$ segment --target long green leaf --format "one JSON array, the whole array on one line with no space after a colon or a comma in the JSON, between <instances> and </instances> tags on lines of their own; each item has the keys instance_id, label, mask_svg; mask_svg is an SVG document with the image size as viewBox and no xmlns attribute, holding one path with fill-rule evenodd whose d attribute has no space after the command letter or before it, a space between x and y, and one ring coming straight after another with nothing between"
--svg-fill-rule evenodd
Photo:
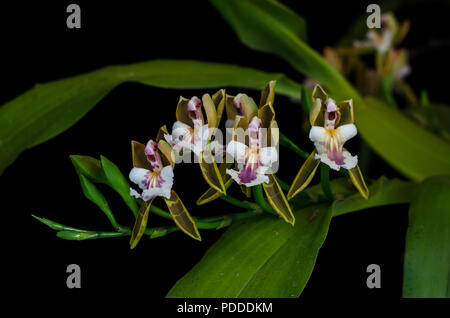
<instances>
[{"instance_id":1,"label":"long green leaf","mask_svg":"<svg viewBox=\"0 0 450 318\"><path fill-rule=\"evenodd\" d=\"M137 205L136 201L130 194L130 186L127 180L116 165L104 156L101 156L101 165L106 178L109 185L121 196L123 200L131 210L135 216L137 216L139 209Z\"/></svg>"},{"instance_id":2,"label":"long green leaf","mask_svg":"<svg viewBox=\"0 0 450 318\"><path fill-rule=\"evenodd\" d=\"M403 297L450 297L450 210L449 206L450 190L450 177L446 176L440 176L427 179L423 182L411 204L409 215L409 224L406 239L404 267L403 292Z\"/></svg>"},{"instance_id":3,"label":"long green leaf","mask_svg":"<svg viewBox=\"0 0 450 318\"><path fill-rule=\"evenodd\" d=\"M0 174L12 163L21 152L48 140L66 130L80 119L107 94L116 86L127 81L134 81L153 86L178 89L211 88L230 86L261 90L269 80L277 80L277 91L281 94L299 97L301 86L279 73L265 73L254 69L233 65L186 60L153 60L148 62L119 66L111 66L95 71L73 77L38 85L4 105L0 109Z\"/></svg>"},{"instance_id":4,"label":"long green leaf","mask_svg":"<svg viewBox=\"0 0 450 318\"><path fill-rule=\"evenodd\" d=\"M120 227L116 220L112 212L106 199L103 195L97 188L88 178L81 174L79 176L82 189L85 196L102 210L108 218L115 229L118 230Z\"/></svg>"},{"instance_id":5,"label":"long green leaf","mask_svg":"<svg viewBox=\"0 0 450 318\"><path fill-rule=\"evenodd\" d=\"M189 273L179 280L169 292L167 297L218 297L222 298L233 297L287 297L298 296L303 289L312 271L318 251L326 236L332 212L324 205L299 210L295 214L297 221L295 227L291 227L282 220L271 217L262 217L247 223L242 222L232 226L207 252L201 261L194 266Z\"/></svg>"},{"instance_id":6,"label":"long green leaf","mask_svg":"<svg viewBox=\"0 0 450 318\"><path fill-rule=\"evenodd\" d=\"M243 43L254 49L275 54L283 58L299 71L323 84L330 92L333 98L339 100L347 100L352 98L355 106L355 120L362 137L388 162L408 177L419 181L433 175L450 173L450 145L440 139L404 117L400 112L372 99L368 99L366 103L343 76L281 21L283 20L279 13L275 14L265 8L271 0L250 1L246 0L231 0L227 1L211 0L213 4L237 33Z\"/></svg>"}]
</instances>

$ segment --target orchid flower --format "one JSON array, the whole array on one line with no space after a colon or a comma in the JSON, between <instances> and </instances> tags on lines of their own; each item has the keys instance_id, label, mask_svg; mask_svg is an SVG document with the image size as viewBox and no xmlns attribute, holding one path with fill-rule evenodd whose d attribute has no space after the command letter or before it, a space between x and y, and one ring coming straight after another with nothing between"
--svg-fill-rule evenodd
<instances>
[{"instance_id":1,"label":"orchid flower","mask_svg":"<svg viewBox=\"0 0 450 318\"><path fill-rule=\"evenodd\" d=\"M223 146L217 141L212 139L216 132L224 109L225 97L225 91L221 89L211 97L209 94L204 94L201 99L195 96L190 99L180 97L176 111L176 117L177 121L173 124L172 134L164 134L164 138L174 149L175 153L179 154L181 150L194 152L199 159L200 168L205 179L209 185L223 195L226 191L225 186L214 158L213 153L220 155L223 151ZM204 119L203 110L205 111L207 120Z\"/></svg>"},{"instance_id":2,"label":"orchid flower","mask_svg":"<svg viewBox=\"0 0 450 318\"><path fill-rule=\"evenodd\" d=\"M139 168L135 167L130 171L129 177L132 182L138 185L142 192L141 194L132 188L130 188L130 195L145 201L149 201L157 196L161 196L166 198L170 198L174 175L172 166L168 165L164 167L158 150L158 145L154 140L149 140L145 148L145 152L146 158L152 169Z\"/></svg>"},{"instance_id":3,"label":"orchid flower","mask_svg":"<svg viewBox=\"0 0 450 318\"><path fill-rule=\"evenodd\" d=\"M394 40L398 28L397 23L395 19L391 13L386 13L381 16L381 31L369 30L366 35L367 40L363 41L355 41L354 44L355 47L368 48L372 48L376 49L380 53L384 53L388 52L393 45Z\"/></svg>"},{"instance_id":4,"label":"orchid flower","mask_svg":"<svg viewBox=\"0 0 450 318\"><path fill-rule=\"evenodd\" d=\"M353 105L352 100L343 101L338 107L334 100L328 97L320 86L316 85L313 91L312 96L313 105L310 112L310 118L311 128L309 136L316 148L307 159L296 176L288 192L288 199L290 199L303 190L311 181L320 163L321 162L336 170L343 168L348 170L350 178L355 186L364 198L368 198L369 193L360 170L357 164L358 160L357 156L352 156L343 146L346 141L356 136L357 132L353 117Z\"/></svg>"},{"instance_id":5,"label":"orchid flower","mask_svg":"<svg viewBox=\"0 0 450 318\"><path fill-rule=\"evenodd\" d=\"M175 165L174 160L173 148L162 138L168 132L164 125L159 130L155 141L151 140L145 145L132 140L132 155L133 167L129 176L131 181L138 185L142 191L142 194L131 188L130 189L130 195L143 200L133 228L130 244L131 248L135 247L146 230L149 213L153 200L159 196L163 198L173 220L182 231L196 240L201 240L201 238L195 222L186 209L181 200L172 188L173 184L174 174L173 169Z\"/></svg>"},{"instance_id":6,"label":"orchid flower","mask_svg":"<svg viewBox=\"0 0 450 318\"><path fill-rule=\"evenodd\" d=\"M262 182L269 183L269 179L266 173L271 168L272 164L278 160L278 155L276 147L261 147L262 139L260 135L260 131L262 123L261 119L256 116L253 117L248 126L249 145L233 140L227 146L227 153L228 153L235 158L238 164L238 171L231 169L227 169L226 173L230 175L237 183L249 187L264 183Z\"/></svg>"},{"instance_id":7,"label":"orchid flower","mask_svg":"<svg viewBox=\"0 0 450 318\"><path fill-rule=\"evenodd\" d=\"M232 140L227 146L227 153L233 157L237 163L237 169L225 169L227 176L232 180L241 185L241 189L246 196L251 197L250 188L262 185L267 198L271 207L287 222L294 225L295 219L289 204L280 186L274 177L272 168L274 163L278 163L278 152L276 148L279 140L278 127L275 117L275 112L272 105L274 101L275 89L276 81L270 81L262 91L259 106L256 105L253 99L244 94L238 94L236 97L227 95L226 102L226 109L228 120L227 126L233 126L232 133ZM247 136L241 136L237 133L241 129L247 132Z\"/></svg>"},{"instance_id":8,"label":"orchid flower","mask_svg":"<svg viewBox=\"0 0 450 318\"><path fill-rule=\"evenodd\" d=\"M315 159L319 159L333 169L338 171L340 168L351 169L357 165L357 156L352 156L347 150L343 150L343 146L346 141L357 135L357 127L352 123L341 125L339 125L340 116L340 112L336 103L333 99L329 98L324 103L325 110L323 120L324 126L312 126L310 131L309 138L313 141L317 151L315 155ZM347 103L352 104L351 100Z\"/></svg>"},{"instance_id":9,"label":"orchid flower","mask_svg":"<svg viewBox=\"0 0 450 318\"><path fill-rule=\"evenodd\" d=\"M205 124L203 114L201 110L202 102L198 97L194 96L186 103L184 98L180 97L179 107L177 107L177 119L172 128L172 134L164 136L168 143L177 150L188 150L192 151L197 155L199 155L206 145L209 139L209 135L208 124Z\"/></svg>"}]
</instances>

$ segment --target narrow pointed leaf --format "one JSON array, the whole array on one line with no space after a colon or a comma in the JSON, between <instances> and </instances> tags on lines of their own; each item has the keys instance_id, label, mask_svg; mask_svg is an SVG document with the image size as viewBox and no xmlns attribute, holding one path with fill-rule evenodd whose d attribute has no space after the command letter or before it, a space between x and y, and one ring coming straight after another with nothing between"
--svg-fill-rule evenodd
<instances>
[{"instance_id":1,"label":"narrow pointed leaf","mask_svg":"<svg viewBox=\"0 0 450 318\"><path fill-rule=\"evenodd\" d=\"M423 182L412 201L409 212L409 222L406 238L404 262L403 293L403 297L424 298L450 298L450 217L449 208L450 186L450 176L437 176L428 179Z\"/></svg>"},{"instance_id":2,"label":"narrow pointed leaf","mask_svg":"<svg viewBox=\"0 0 450 318\"><path fill-rule=\"evenodd\" d=\"M85 232L85 230L75 228L67 226L64 225L45 218L38 217L34 215L32 215L32 217L51 228L51 229L59 231L64 231L81 232Z\"/></svg>"},{"instance_id":3,"label":"narrow pointed leaf","mask_svg":"<svg viewBox=\"0 0 450 318\"><path fill-rule=\"evenodd\" d=\"M336 216L379 206L409 203L415 196L417 187L417 183L403 181L398 179L392 179L390 180L385 177L381 177L369 186L370 196L368 199L363 198L359 193L356 193L354 189L350 188L346 178L337 179L330 182L333 190L333 194L342 193L346 194L344 199L336 200L333 206L333 216ZM310 190L314 191L313 186L306 191ZM345 181L343 183L339 180Z\"/></svg>"},{"instance_id":4,"label":"narrow pointed leaf","mask_svg":"<svg viewBox=\"0 0 450 318\"><path fill-rule=\"evenodd\" d=\"M281 188L273 174L269 174L269 183L263 183L263 187L265 191L268 200L273 209L288 223L294 226L295 222L295 218L293 214L290 206Z\"/></svg>"},{"instance_id":5,"label":"narrow pointed leaf","mask_svg":"<svg viewBox=\"0 0 450 318\"><path fill-rule=\"evenodd\" d=\"M201 241L201 238L194 220L193 219L176 193L172 189L170 199L164 198L169 211L172 216L174 221L179 228L186 234L195 239Z\"/></svg>"},{"instance_id":6,"label":"narrow pointed leaf","mask_svg":"<svg viewBox=\"0 0 450 318\"><path fill-rule=\"evenodd\" d=\"M154 60L135 64L106 67L92 72L43 84L38 85L11 101L0 107L0 142L2 149L0 156L0 175L8 165L10 165L21 152L48 140L56 136L70 127L85 115L106 95L115 87L124 82L131 81L159 87L179 89L206 88L217 88L229 86L261 90L267 82L274 79L278 81L278 94L290 95L299 97L300 85L292 81L279 73L266 73L253 69L234 65L186 60Z\"/></svg>"},{"instance_id":7,"label":"narrow pointed leaf","mask_svg":"<svg viewBox=\"0 0 450 318\"><path fill-rule=\"evenodd\" d=\"M88 199L98 206L102 210L109 220L115 229L118 230L119 226L110 208L108 203L102 193L98 190L96 186L88 180L83 174L79 175L81 185L83 192L87 199Z\"/></svg>"},{"instance_id":8,"label":"narrow pointed leaf","mask_svg":"<svg viewBox=\"0 0 450 318\"><path fill-rule=\"evenodd\" d=\"M101 156L101 160L102 168L104 172L109 185L121 196L123 200L126 204L131 210L134 214L136 216L138 212L138 208L135 200L130 194L130 186L127 180L121 172L117 166L104 156Z\"/></svg>"},{"instance_id":9,"label":"narrow pointed leaf","mask_svg":"<svg viewBox=\"0 0 450 318\"><path fill-rule=\"evenodd\" d=\"M287 197L289 200L306 188L312 180L320 163L320 159L315 159L316 150L314 150L309 156L303 164L293 182L288 192Z\"/></svg>"},{"instance_id":10,"label":"narrow pointed leaf","mask_svg":"<svg viewBox=\"0 0 450 318\"><path fill-rule=\"evenodd\" d=\"M81 174L85 176L90 180L95 183L107 183L107 181L103 171L99 160L88 156L75 155L71 155L70 158L78 174Z\"/></svg>"},{"instance_id":11,"label":"narrow pointed leaf","mask_svg":"<svg viewBox=\"0 0 450 318\"><path fill-rule=\"evenodd\" d=\"M366 185L364 178L358 165L355 166L355 167L349 170L348 171L351 180L354 185L359 192L363 197L364 199L368 200L369 198L369 190Z\"/></svg>"},{"instance_id":12,"label":"narrow pointed leaf","mask_svg":"<svg viewBox=\"0 0 450 318\"><path fill-rule=\"evenodd\" d=\"M139 242L147 227L147 223L151 204L152 204L153 198L151 201L145 202L142 203L133 228L131 237L130 242L130 249L134 249Z\"/></svg>"},{"instance_id":13,"label":"narrow pointed leaf","mask_svg":"<svg viewBox=\"0 0 450 318\"><path fill-rule=\"evenodd\" d=\"M295 212L297 221L295 227L286 226L285 222L280 219L275 219L271 216L264 216L247 221L234 223L206 253L204 257L182 278L177 282L167 295L167 297L195 298L212 297L228 298L247 297L253 298L282 297L288 298L298 297L304 288L312 272L318 252L326 237L331 217L331 211L326 204L302 209Z\"/></svg>"}]
</instances>

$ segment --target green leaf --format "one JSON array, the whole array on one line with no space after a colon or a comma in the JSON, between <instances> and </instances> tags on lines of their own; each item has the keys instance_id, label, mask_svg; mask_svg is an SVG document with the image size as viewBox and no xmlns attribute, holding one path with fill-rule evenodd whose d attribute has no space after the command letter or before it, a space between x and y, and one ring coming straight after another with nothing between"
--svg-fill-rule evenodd
<instances>
[{"instance_id":1,"label":"green leaf","mask_svg":"<svg viewBox=\"0 0 450 318\"><path fill-rule=\"evenodd\" d=\"M424 129L419 125L408 119L398 111L373 98L366 98L367 107L361 108L355 108L355 120L358 128L369 145L383 157L389 163L405 175L415 180L420 181L429 176L444 174L450 174L450 145L435 135Z\"/></svg>"},{"instance_id":2,"label":"green leaf","mask_svg":"<svg viewBox=\"0 0 450 318\"><path fill-rule=\"evenodd\" d=\"M158 87L179 89L206 88L213 88L229 86L261 90L269 80L277 80L277 93L285 95L300 97L300 85L292 81L279 73L265 73L254 69L233 65L185 60L154 60L146 62L138 63L129 65L111 66L92 72L60 80L38 85L4 105L0 109L0 146L2 150L0 156L0 174L23 151L48 140L66 130L80 119L107 94L115 87L124 82L133 81Z\"/></svg>"},{"instance_id":3,"label":"green leaf","mask_svg":"<svg viewBox=\"0 0 450 318\"><path fill-rule=\"evenodd\" d=\"M108 218L112 225L117 231L120 227L114 217L113 213L110 208L108 203L102 193L98 190L96 186L87 179L88 178L81 174L79 176L82 189L85 196L102 210Z\"/></svg>"},{"instance_id":4,"label":"green leaf","mask_svg":"<svg viewBox=\"0 0 450 318\"><path fill-rule=\"evenodd\" d=\"M368 200L364 198L355 190L353 190L354 194L348 195L344 199L335 201L332 208L333 210L333 216L335 216L379 206L395 204L399 204L411 202L415 195L416 185L415 183L403 181L396 179L392 179L390 180L385 177L382 177L368 187L371 194ZM336 183L335 180L330 184Z\"/></svg>"},{"instance_id":5,"label":"green leaf","mask_svg":"<svg viewBox=\"0 0 450 318\"><path fill-rule=\"evenodd\" d=\"M275 14L269 10L263 9L273 1L267 0L252 1L232 0L226 1L210 0L237 33L241 41L252 48L278 55L291 64L294 68L324 85L330 91L333 98L337 100L344 100L353 99L356 123L361 134L368 144L389 163L410 178L420 181L429 176L450 173L450 145L404 117L400 112L372 99L363 100L343 76L283 23L284 19L279 13Z\"/></svg>"},{"instance_id":6,"label":"green leaf","mask_svg":"<svg viewBox=\"0 0 450 318\"><path fill-rule=\"evenodd\" d=\"M198 263L183 277L175 285L169 292L167 297L218 297L222 298L237 297L297 297L303 290L312 272L318 252L327 234L332 212L324 205L298 210L295 215L297 221L295 227L291 227L282 220L267 216L245 222L235 223L223 235L206 253L202 260Z\"/></svg>"},{"instance_id":7,"label":"green leaf","mask_svg":"<svg viewBox=\"0 0 450 318\"><path fill-rule=\"evenodd\" d=\"M99 160L88 156L75 155L71 155L70 158L76 170L79 175L81 174L88 178L91 181L95 183L103 183L107 184L107 181L103 171Z\"/></svg>"},{"instance_id":8,"label":"green leaf","mask_svg":"<svg viewBox=\"0 0 450 318\"><path fill-rule=\"evenodd\" d=\"M130 194L130 186L127 180L121 172L119 168L113 163L105 157L101 155L101 165L109 185L121 196L123 200L135 215L135 217L138 213L138 207L134 198Z\"/></svg>"},{"instance_id":9,"label":"green leaf","mask_svg":"<svg viewBox=\"0 0 450 318\"><path fill-rule=\"evenodd\" d=\"M327 62L315 51L305 43L305 37L296 31L299 25L303 23L303 19L294 12L274 0L210 0L213 5L223 16L237 34L242 42L253 49L277 55L284 59L299 71L319 81L340 98L345 99L355 95L355 92L349 83Z\"/></svg>"},{"instance_id":10,"label":"green leaf","mask_svg":"<svg viewBox=\"0 0 450 318\"><path fill-rule=\"evenodd\" d=\"M80 232L87 232L84 230L75 228L67 226L64 225L45 218L38 217L34 215L32 215L32 217L51 228L51 229L59 231L63 231Z\"/></svg>"},{"instance_id":11,"label":"green leaf","mask_svg":"<svg viewBox=\"0 0 450 318\"><path fill-rule=\"evenodd\" d=\"M425 298L436 297L450 297L450 212L449 208L450 186L450 177L446 176L440 176L427 179L419 188L411 204L409 212L409 225L407 230L404 263L403 297Z\"/></svg>"}]
</instances>

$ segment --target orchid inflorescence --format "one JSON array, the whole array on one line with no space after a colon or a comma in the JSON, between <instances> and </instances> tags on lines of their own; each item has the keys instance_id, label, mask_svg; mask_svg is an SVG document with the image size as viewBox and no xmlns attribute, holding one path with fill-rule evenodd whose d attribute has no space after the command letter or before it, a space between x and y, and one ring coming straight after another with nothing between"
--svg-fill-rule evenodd
<instances>
[{"instance_id":1,"label":"orchid inflorescence","mask_svg":"<svg viewBox=\"0 0 450 318\"><path fill-rule=\"evenodd\" d=\"M198 229L215 229L230 225L233 221L266 213L276 214L294 227L295 218L289 201L306 188L313 178L318 167L322 162L321 175L325 200L335 200L328 183L328 169L347 170L351 181L364 198L368 199L369 193L358 165L358 156L353 156L342 145L358 133L354 121L352 100L343 101L339 105L317 84L313 90L309 116L311 127L309 136L315 147L314 151L308 156L290 187L275 176L279 163L279 144L288 146L293 143L280 142L280 134L274 111L275 81L271 81L264 87L258 106L252 98L242 93L235 96L226 95L224 88L213 95L204 94L201 99L195 96L189 99L180 97L176 110L176 119L170 134L165 125L158 130L156 137L145 144L135 141L131 142L133 167L129 174L129 180L137 186L131 187L115 165L102 156L100 161L90 157L80 156L71 156L80 178L83 191L87 198L99 206L108 217L116 232L88 231L70 227L42 218L35 217L57 231L60 238L80 240L106 237L131 236L130 245L133 249L144 234L154 238L179 230L197 240L202 240ZM199 206L219 198L248 211L222 216L199 218L191 216L180 198L173 188L176 183L175 167L191 155L195 157L209 189L196 201ZM119 193L135 215L134 228L119 225L106 201L94 183L105 183ZM150 211L175 222L176 226L149 228L147 224ZM247 200L237 200L226 193L233 182L239 185ZM227 143L221 144L219 127L223 113L226 113ZM161 197L166 204L168 212L152 204L157 197ZM247 201L253 196L255 202ZM283 190L289 189L286 197ZM283 134L283 141L288 139Z\"/></svg>"}]
</instances>

